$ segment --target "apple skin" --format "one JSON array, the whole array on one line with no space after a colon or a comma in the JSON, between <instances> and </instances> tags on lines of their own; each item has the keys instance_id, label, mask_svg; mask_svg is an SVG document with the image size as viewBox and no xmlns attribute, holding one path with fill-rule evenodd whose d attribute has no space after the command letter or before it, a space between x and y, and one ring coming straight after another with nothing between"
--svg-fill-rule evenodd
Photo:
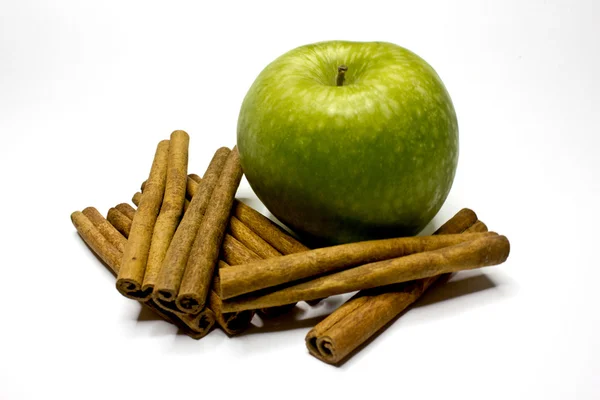
<instances>
[{"instance_id":1,"label":"apple skin","mask_svg":"<svg viewBox=\"0 0 600 400\"><path fill-rule=\"evenodd\" d=\"M414 235L421 231L440 209L450 191L458 162L458 123L450 96L434 69L416 54L395 44L380 42L329 41L299 47L277 58L260 73L246 95L238 118L237 143L243 169L251 187L270 212L294 231L314 245L332 244L379 238ZM343 64L348 67L343 86L336 86L338 67Z\"/></svg>"}]
</instances>

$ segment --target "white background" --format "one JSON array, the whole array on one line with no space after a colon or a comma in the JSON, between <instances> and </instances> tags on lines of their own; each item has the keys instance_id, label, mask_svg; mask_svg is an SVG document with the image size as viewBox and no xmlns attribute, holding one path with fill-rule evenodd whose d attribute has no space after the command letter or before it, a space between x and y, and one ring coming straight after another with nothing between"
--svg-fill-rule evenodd
<instances>
[{"instance_id":1,"label":"white background","mask_svg":"<svg viewBox=\"0 0 600 400\"><path fill-rule=\"evenodd\" d=\"M0 308L0 399L213 398L293 398L600 399L600 264L598 260L599 193L600 107L600 4L596 1L350 1L240 2L0 1L0 240ZM128 201L147 175L156 143L178 128L191 133L190 171L202 174L217 146L235 144L237 114L244 95L259 71L280 54L299 45L330 39L390 41L407 47L426 59L439 73L452 96L459 119L461 149L458 173L450 196L429 230L463 207L473 208L490 228L510 237L513 253L504 265L455 276L454 282L431 293L340 368L326 365L308 354L303 341L308 330L344 299L334 298L311 310L304 307L288 318L256 327L241 337L229 338L217 330L199 342L182 335L173 327L144 313L139 318L139 305L117 294L113 277L86 248L71 225L69 214L92 204L103 213L119 202ZM245 180L238 194L257 205Z\"/></svg>"}]
</instances>

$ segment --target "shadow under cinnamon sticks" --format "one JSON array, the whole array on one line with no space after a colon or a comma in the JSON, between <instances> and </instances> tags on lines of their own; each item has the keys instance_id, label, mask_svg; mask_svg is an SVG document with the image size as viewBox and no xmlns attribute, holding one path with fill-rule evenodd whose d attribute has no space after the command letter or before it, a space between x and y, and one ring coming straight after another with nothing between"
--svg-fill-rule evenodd
<instances>
[{"instance_id":1,"label":"shadow under cinnamon sticks","mask_svg":"<svg viewBox=\"0 0 600 400\"><path fill-rule=\"evenodd\" d=\"M277 317L261 318L259 316L262 325L255 325L256 316L255 319L247 330L237 335L238 336L245 336L259 333L280 332L301 329L311 328L322 320L327 317L327 314L306 318L301 318L306 312L297 306L292 309L292 310Z\"/></svg>"},{"instance_id":2,"label":"shadow under cinnamon sticks","mask_svg":"<svg viewBox=\"0 0 600 400\"><path fill-rule=\"evenodd\" d=\"M422 296L413 306L415 308L427 306L471 294L495 288L498 285L484 273L456 280L450 280L451 277L441 280L430 290L426 291Z\"/></svg>"},{"instance_id":3,"label":"shadow under cinnamon sticks","mask_svg":"<svg viewBox=\"0 0 600 400\"><path fill-rule=\"evenodd\" d=\"M302 318L308 311L297 305L289 311L276 317L272 317L262 318L260 312L257 318L260 318L261 323L257 325L255 318L248 330L238 335L241 336L260 333L279 332L288 331L298 329L310 328L317 324L328 316L332 312L344 303L350 296L347 294L343 295L332 296L321 300L317 306L311 306L310 309L321 308L327 310L318 315L307 318Z\"/></svg>"}]
</instances>

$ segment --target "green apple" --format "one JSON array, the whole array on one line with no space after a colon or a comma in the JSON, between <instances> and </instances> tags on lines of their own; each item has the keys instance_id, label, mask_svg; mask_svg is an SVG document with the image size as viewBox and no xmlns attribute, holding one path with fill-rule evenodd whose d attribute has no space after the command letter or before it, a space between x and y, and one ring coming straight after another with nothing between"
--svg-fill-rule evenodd
<instances>
[{"instance_id":1,"label":"green apple","mask_svg":"<svg viewBox=\"0 0 600 400\"><path fill-rule=\"evenodd\" d=\"M238 119L237 141L242 167L253 190L271 213L297 233L322 244L341 243L367 239L417 234L436 215L449 193L455 174L458 158L458 128L456 114L448 92L434 69L419 56L395 44L380 42L329 41L299 47L277 58L260 73L244 99Z\"/></svg>"}]
</instances>

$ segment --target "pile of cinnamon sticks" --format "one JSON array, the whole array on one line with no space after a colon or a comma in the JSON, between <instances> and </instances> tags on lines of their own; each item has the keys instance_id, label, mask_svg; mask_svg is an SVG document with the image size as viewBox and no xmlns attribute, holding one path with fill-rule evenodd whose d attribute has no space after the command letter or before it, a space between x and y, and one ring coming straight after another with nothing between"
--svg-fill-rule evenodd
<instances>
[{"instance_id":1,"label":"pile of cinnamon sticks","mask_svg":"<svg viewBox=\"0 0 600 400\"><path fill-rule=\"evenodd\" d=\"M328 363L337 364L416 300L441 276L457 271L501 264L507 259L511 247L506 237L489 231L471 210L463 209L431 236L386 239L354 243L311 250L263 215L234 198L243 173L237 149L220 148L216 152L203 177L188 173L189 135L183 131L174 131L169 139L158 144L149 176L133 199L137 209L126 203L119 204L109 210L106 219L92 206L70 216L81 237L117 276L116 287L122 295L140 302L166 320L175 324L191 337L198 339L207 335L216 324L231 336L249 327L256 311L265 316L275 316L290 310L300 301L312 303L328 296L359 291L355 296L313 328L305 338L309 353Z\"/></svg>"}]
</instances>

